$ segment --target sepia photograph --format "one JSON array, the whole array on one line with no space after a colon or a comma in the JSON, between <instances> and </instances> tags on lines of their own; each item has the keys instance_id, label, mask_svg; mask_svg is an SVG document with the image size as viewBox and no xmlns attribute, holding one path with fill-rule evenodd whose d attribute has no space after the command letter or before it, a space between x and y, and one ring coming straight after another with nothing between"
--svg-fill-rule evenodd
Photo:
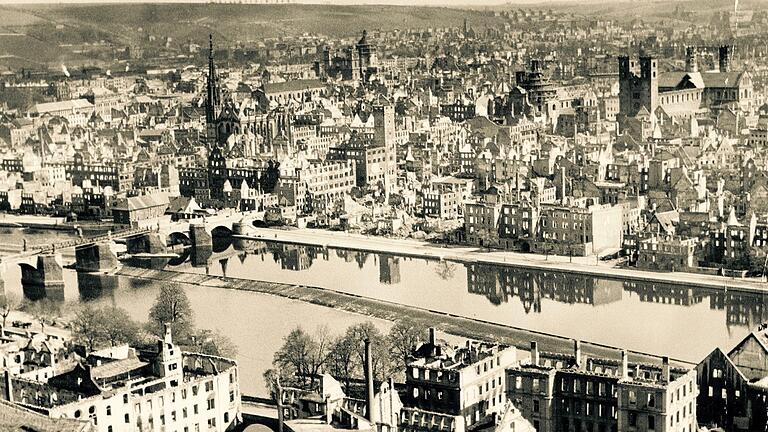
<instances>
[{"instance_id":1,"label":"sepia photograph","mask_svg":"<svg viewBox=\"0 0 768 432\"><path fill-rule=\"evenodd\" d=\"M768 432L768 0L0 0L0 432Z\"/></svg>"}]
</instances>

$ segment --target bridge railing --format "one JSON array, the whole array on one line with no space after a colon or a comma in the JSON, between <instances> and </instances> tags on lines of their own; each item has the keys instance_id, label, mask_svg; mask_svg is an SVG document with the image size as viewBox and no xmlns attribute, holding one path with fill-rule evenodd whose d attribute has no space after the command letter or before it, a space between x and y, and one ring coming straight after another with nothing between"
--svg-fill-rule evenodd
<instances>
[{"instance_id":1,"label":"bridge railing","mask_svg":"<svg viewBox=\"0 0 768 432\"><path fill-rule=\"evenodd\" d=\"M151 232L151 229L147 227L142 227L140 228L132 228L120 230L92 237L76 239L64 241L58 243L42 245L38 245L28 248L28 251L35 252L46 252L58 249L81 246L81 245L98 243L118 238L122 238L145 233Z\"/></svg>"}]
</instances>

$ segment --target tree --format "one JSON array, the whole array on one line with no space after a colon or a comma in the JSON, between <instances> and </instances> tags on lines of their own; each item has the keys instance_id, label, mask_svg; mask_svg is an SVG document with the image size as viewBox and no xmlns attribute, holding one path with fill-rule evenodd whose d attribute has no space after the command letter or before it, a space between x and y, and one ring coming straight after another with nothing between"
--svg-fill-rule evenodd
<instances>
[{"instance_id":1,"label":"tree","mask_svg":"<svg viewBox=\"0 0 768 432\"><path fill-rule=\"evenodd\" d=\"M26 303L22 308L26 312L33 316L40 325L41 327L41 333L45 334L45 328L46 324L55 322L55 318L60 317L61 313L60 305L48 299L44 298L39 300Z\"/></svg>"},{"instance_id":2,"label":"tree","mask_svg":"<svg viewBox=\"0 0 768 432\"><path fill-rule=\"evenodd\" d=\"M73 329L73 335L76 341L85 345L89 351L93 351L98 343L102 340L103 334L102 332L103 316L100 310L87 305L78 310L72 323Z\"/></svg>"},{"instance_id":3,"label":"tree","mask_svg":"<svg viewBox=\"0 0 768 432\"><path fill-rule=\"evenodd\" d=\"M126 311L120 308L111 306L99 308L94 308L87 304L77 312L72 323L75 340L85 344L90 351L103 346L114 346L125 343L134 344L138 341L140 332L139 325L132 320Z\"/></svg>"},{"instance_id":4,"label":"tree","mask_svg":"<svg viewBox=\"0 0 768 432\"><path fill-rule=\"evenodd\" d=\"M313 342L310 336L301 327L297 327L283 338L283 344L279 350L275 352L273 359L273 364L280 373L281 376L291 376L301 378L302 385L306 383L307 373L307 361L309 357Z\"/></svg>"},{"instance_id":5,"label":"tree","mask_svg":"<svg viewBox=\"0 0 768 432\"><path fill-rule=\"evenodd\" d=\"M141 337L141 332L140 325L131 318L126 310L113 306L109 306L101 309L102 321L102 334L104 342L112 346L123 344L133 345L140 341Z\"/></svg>"},{"instance_id":6,"label":"tree","mask_svg":"<svg viewBox=\"0 0 768 432\"><path fill-rule=\"evenodd\" d=\"M383 381L389 371L391 362L386 339L371 321L353 325L348 328L345 334L346 338L350 339L350 343L354 345L361 371L365 371L365 340L370 341L371 345L372 360L371 358L374 379Z\"/></svg>"},{"instance_id":7,"label":"tree","mask_svg":"<svg viewBox=\"0 0 768 432\"><path fill-rule=\"evenodd\" d=\"M3 328L7 328L7 319L11 312L20 308L23 303L21 298L17 294L13 293L7 293L0 297L0 316L2 316L2 324Z\"/></svg>"},{"instance_id":8,"label":"tree","mask_svg":"<svg viewBox=\"0 0 768 432\"><path fill-rule=\"evenodd\" d=\"M309 356L307 359L307 372L309 375L311 380L311 384L314 385L315 380L328 360L333 341L330 335L330 332L327 326L319 326L316 330L312 340L312 344L310 345Z\"/></svg>"},{"instance_id":9,"label":"tree","mask_svg":"<svg viewBox=\"0 0 768 432\"><path fill-rule=\"evenodd\" d=\"M330 350L327 364L327 368L330 374L344 383L347 390L349 389L351 378L355 375L357 368L356 358L357 352L357 347L353 340L344 335L337 338L333 343Z\"/></svg>"},{"instance_id":10,"label":"tree","mask_svg":"<svg viewBox=\"0 0 768 432\"><path fill-rule=\"evenodd\" d=\"M164 333L164 326L166 323L170 324L174 337L178 340L185 340L192 334L194 326L193 313L189 300L184 290L178 285L173 284L162 286L154 303L150 310L149 317L148 330L157 336L162 337Z\"/></svg>"},{"instance_id":11,"label":"tree","mask_svg":"<svg viewBox=\"0 0 768 432\"><path fill-rule=\"evenodd\" d=\"M283 346L274 354L273 365L280 371L281 375L293 375L300 378L302 385L306 385L309 378L309 385L314 385L317 377L322 371L329 358L333 343L327 327L323 326L317 328L314 334L310 335L298 326L285 337Z\"/></svg>"},{"instance_id":12,"label":"tree","mask_svg":"<svg viewBox=\"0 0 768 432\"><path fill-rule=\"evenodd\" d=\"M423 327L418 325L413 319L407 317L398 319L387 335L387 341L393 357L392 362L394 367L399 372L404 372L409 358L417 347L417 345L425 340Z\"/></svg>"},{"instance_id":13,"label":"tree","mask_svg":"<svg viewBox=\"0 0 768 432\"><path fill-rule=\"evenodd\" d=\"M204 354L228 358L234 358L237 354L237 346L227 336L216 330L209 330L205 329L197 332L194 337L195 342L194 342L196 351Z\"/></svg>"}]
</instances>

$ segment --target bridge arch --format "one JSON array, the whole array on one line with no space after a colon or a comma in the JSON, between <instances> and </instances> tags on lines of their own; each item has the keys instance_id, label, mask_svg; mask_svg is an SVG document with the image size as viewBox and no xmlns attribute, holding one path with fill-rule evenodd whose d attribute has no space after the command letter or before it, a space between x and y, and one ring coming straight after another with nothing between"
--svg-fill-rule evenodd
<instances>
[{"instance_id":1,"label":"bridge arch","mask_svg":"<svg viewBox=\"0 0 768 432\"><path fill-rule=\"evenodd\" d=\"M218 253L224 252L231 246L232 242L232 236L233 232L231 228L226 226L217 226L211 231L211 235L213 246L213 252Z\"/></svg>"}]
</instances>

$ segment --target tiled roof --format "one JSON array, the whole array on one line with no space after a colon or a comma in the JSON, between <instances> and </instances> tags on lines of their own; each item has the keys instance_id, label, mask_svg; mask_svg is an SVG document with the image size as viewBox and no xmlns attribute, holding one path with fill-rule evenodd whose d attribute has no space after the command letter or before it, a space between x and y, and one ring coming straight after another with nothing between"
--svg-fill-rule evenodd
<instances>
[{"instance_id":1,"label":"tiled roof","mask_svg":"<svg viewBox=\"0 0 768 432\"><path fill-rule=\"evenodd\" d=\"M30 111L34 113L44 114L50 112L67 111L81 109L89 109L93 108L93 105L85 99L77 99L73 100L57 102L41 103L35 105Z\"/></svg>"},{"instance_id":2,"label":"tiled roof","mask_svg":"<svg viewBox=\"0 0 768 432\"><path fill-rule=\"evenodd\" d=\"M305 80L295 80L278 83L266 83L263 85L265 94L300 91L304 90L321 88L325 87L325 84L318 80L309 79Z\"/></svg>"},{"instance_id":3,"label":"tiled roof","mask_svg":"<svg viewBox=\"0 0 768 432\"><path fill-rule=\"evenodd\" d=\"M93 368L91 370L91 375L93 379L97 380L116 376L140 369L149 364L142 361L135 357L128 357L128 358L110 362Z\"/></svg>"},{"instance_id":4,"label":"tiled roof","mask_svg":"<svg viewBox=\"0 0 768 432\"><path fill-rule=\"evenodd\" d=\"M708 72L701 75L707 88L736 88L742 76L743 72Z\"/></svg>"},{"instance_id":5,"label":"tiled roof","mask_svg":"<svg viewBox=\"0 0 768 432\"><path fill-rule=\"evenodd\" d=\"M128 211L143 209L160 206L167 206L169 202L167 194L163 193L156 193L149 195L143 195L120 200L114 209L123 210L130 210Z\"/></svg>"},{"instance_id":6,"label":"tiled roof","mask_svg":"<svg viewBox=\"0 0 768 432\"><path fill-rule=\"evenodd\" d=\"M90 423L73 419L56 419L40 414L3 400L0 400L0 430L5 431L24 431L47 432L74 432L89 431L93 429Z\"/></svg>"}]
</instances>

